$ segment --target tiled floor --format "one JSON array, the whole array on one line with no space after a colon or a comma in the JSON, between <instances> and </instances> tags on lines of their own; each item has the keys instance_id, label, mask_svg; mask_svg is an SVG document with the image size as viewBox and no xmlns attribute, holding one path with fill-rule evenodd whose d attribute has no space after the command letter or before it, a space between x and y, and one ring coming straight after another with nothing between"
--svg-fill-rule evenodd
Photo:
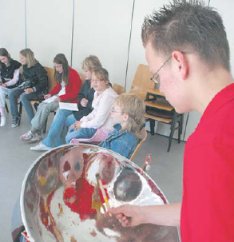
<instances>
[{"instance_id":1,"label":"tiled floor","mask_svg":"<svg viewBox=\"0 0 234 242\"><path fill-rule=\"evenodd\" d=\"M30 145L22 143L19 139L19 136L28 130L30 125L24 116L21 126L14 129L10 127L10 119L8 125L0 129L0 210L0 229L1 227L0 238L0 242L11 242L11 236L10 231L11 223L11 218L12 210L16 201L19 196L21 188L21 184L24 176L31 163L41 154L29 150ZM166 152L168 139L165 137L157 135L153 136L149 134L147 140L143 145L141 150L135 160L137 164L142 165L145 157L148 153L152 153L153 160L149 174L157 183L167 197L170 202L179 201L181 197L182 165L184 143L179 144L174 141L173 142L170 153Z\"/></svg>"}]
</instances>

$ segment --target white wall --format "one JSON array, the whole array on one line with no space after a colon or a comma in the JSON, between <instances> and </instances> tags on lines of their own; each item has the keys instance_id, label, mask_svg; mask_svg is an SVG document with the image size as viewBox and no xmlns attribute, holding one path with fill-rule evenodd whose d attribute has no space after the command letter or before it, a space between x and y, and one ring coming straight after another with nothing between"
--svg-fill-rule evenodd
<instances>
[{"instance_id":1,"label":"white wall","mask_svg":"<svg viewBox=\"0 0 234 242\"><path fill-rule=\"evenodd\" d=\"M25 48L25 0L0 0L0 19L1 17L0 24L0 47L5 47L10 53L13 58L18 59L19 54L19 50Z\"/></svg>"},{"instance_id":2,"label":"white wall","mask_svg":"<svg viewBox=\"0 0 234 242\"><path fill-rule=\"evenodd\" d=\"M99 0L95 1L91 0L82 0L84 1L77 0L75 6L75 17L74 40L73 63L74 66L79 69L82 61L85 57L91 54L97 55L100 59L103 65L109 72L111 82L119 83L123 85L124 83L126 65L128 49L128 44L130 25L132 6L132 1L120 0L116 1L104 0Z\"/></svg>"},{"instance_id":3,"label":"white wall","mask_svg":"<svg viewBox=\"0 0 234 242\"><path fill-rule=\"evenodd\" d=\"M26 5L27 23L27 46L33 50L36 57L43 65L49 66L53 66L53 59L57 53L64 53L70 63L71 57L72 28L73 1L64 0L28 0Z\"/></svg>"},{"instance_id":4,"label":"white wall","mask_svg":"<svg viewBox=\"0 0 234 242\"><path fill-rule=\"evenodd\" d=\"M104 66L109 72L111 81L125 85L125 76L127 90L130 88L133 77L137 67L140 63L146 64L141 39L141 27L145 16L151 14L153 10L156 10L164 4L169 2L169 0L120 0L116 1L104 0L40 0L0 0L0 47L6 47L14 58L18 59L18 54L21 49L28 47L34 51L36 57L43 65L52 66L53 57L58 53L64 53L73 67L80 71L81 63L85 57L91 54L97 55L100 59ZM226 28L231 50L231 66L233 72L234 36L234 27L232 24L232 10L234 6L234 1L206 0L212 6L216 7L223 18ZM187 138L197 125L200 115L192 111L189 116L186 132L183 136ZM167 125L158 125L157 131L162 134L168 135L169 129ZM128 48L131 25L131 21L134 1L135 2L130 47L129 53ZM128 71L126 76L128 57L129 55Z\"/></svg>"}]
</instances>

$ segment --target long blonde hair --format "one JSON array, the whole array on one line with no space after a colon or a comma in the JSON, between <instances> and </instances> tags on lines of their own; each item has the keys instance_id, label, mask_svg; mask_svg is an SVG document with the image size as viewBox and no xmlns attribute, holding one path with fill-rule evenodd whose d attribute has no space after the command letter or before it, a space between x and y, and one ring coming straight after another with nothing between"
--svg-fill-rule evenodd
<instances>
[{"instance_id":1,"label":"long blonde hair","mask_svg":"<svg viewBox=\"0 0 234 242\"><path fill-rule=\"evenodd\" d=\"M32 50L28 48L27 48L22 50L21 49L20 54L26 58L27 66L29 68L33 66L37 63L39 62L35 59L34 54ZM22 75L23 71L23 66L21 66L20 68L20 72Z\"/></svg>"},{"instance_id":2,"label":"long blonde hair","mask_svg":"<svg viewBox=\"0 0 234 242\"><path fill-rule=\"evenodd\" d=\"M137 137L141 139L142 137L141 131L144 126L145 122L144 114L145 112L145 108L144 103L140 98L135 95L131 94L120 94L115 100L115 104L119 106L123 114L127 114L128 115L128 119L121 129L134 133Z\"/></svg>"}]
</instances>

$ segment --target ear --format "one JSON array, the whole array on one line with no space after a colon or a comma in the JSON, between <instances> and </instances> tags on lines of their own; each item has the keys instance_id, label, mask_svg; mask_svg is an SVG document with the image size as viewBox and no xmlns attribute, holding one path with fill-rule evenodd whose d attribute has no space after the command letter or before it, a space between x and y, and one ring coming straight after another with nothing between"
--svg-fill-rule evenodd
<instances>
[{"instance_id":1,"label":"ear","mask_svg":"<svg viewBox=\"0 0 234 242\"><path fill-rule=\"evenodd\" d=\"M123 121L126 122L128 120L129 116L128 114L124 113L123 112L123 116L121 117L123 117Z\"/></svg>"},{"instance_id":2,"label":"ear","mask_svg":"<svg viewBox=\"0 0 234 242\"><path fill-rule=\"evenodd\" d=\"M186 79L189 73L189 65L188 60L186 54L186 53L179 51L173 51L172 54L172 60L176 63L176 67L182 78L182 79Z\"/></svg>"}]
</instances>

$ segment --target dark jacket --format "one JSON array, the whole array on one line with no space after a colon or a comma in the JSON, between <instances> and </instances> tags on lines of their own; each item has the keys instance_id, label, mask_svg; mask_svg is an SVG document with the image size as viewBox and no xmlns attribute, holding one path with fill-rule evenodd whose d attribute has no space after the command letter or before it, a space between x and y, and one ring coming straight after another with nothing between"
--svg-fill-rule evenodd
<instances>
[{"instance_id":1,"label":"dark jacket","mask_svg":"<svg viewBox=\"0 0 234 242\"><path fill-rule=\"evenodd\" d=\"M3 83L6 83L8 80L13 78L15 70L20 69L18 68L22 65L17 61L12 59L10 59L9 66L7 66L3 63L0 62L0 72L1 78ZM7 88L12 88L17 86L17 84L16 84L14 85L13 85Z\"/></svg>"},{"instance_id":2,"label":"dark jacket","mask_svg":"<svg viewBox=\"0 0 234 242\"><path fill-rule=\"evenodd\" d=\"M78 95L78 110L80 111L74 111L73 114L76 119L76 120L80 120L80 118L89 114L92 110L92 103L94 94L94 90L91 86L90 80L85 80ZM88 103L86 107L84 107L80 105L80 101L82 98L86 98L88 101Z\"/></svg>"},{"instance_id":3,"label":"dark jacket","mask_svg":"<svg viewBox=\"0 0 234 242\"><path fill-rule=\"evenodd\" d=\"M24 73L20 74L19 80L20 78L19 84L23 84L22 83L27 81L31 82L31 86L34 90L36 92L39 94L43 93L44 94L48 93L48 78L47 73L43 66L39 63L37 62L36 64L30 67L27 67L27 65L23 65L23 72Z\"/></svg>"}]
</instances>

